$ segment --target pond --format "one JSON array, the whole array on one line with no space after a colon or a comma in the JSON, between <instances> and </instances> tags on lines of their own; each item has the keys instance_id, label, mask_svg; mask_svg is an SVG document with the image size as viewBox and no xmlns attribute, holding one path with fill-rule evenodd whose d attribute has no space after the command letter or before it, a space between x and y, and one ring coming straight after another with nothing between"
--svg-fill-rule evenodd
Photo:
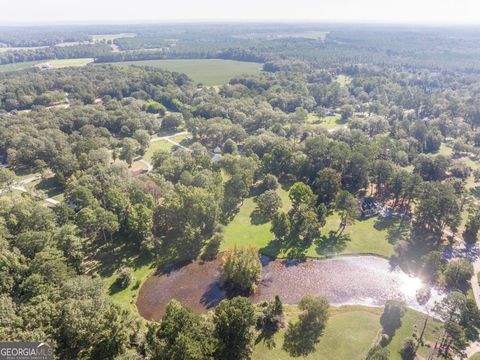
<instances>
[{"instance_id":1,"label":"pond","mask_svg":"<svg viewBox=\"0 0 480 360\"><path fill-rule=\"evenodd\" d=\"M285 260L271 260L266 257L262 258L263 265L262 276L256 292L251 298L253 302L272 299L278 294L284 304L297 304L304 295L326 296L333 305L353 305L382 306L389 298L402 300L409 306L425 313L442 295L440 291L432 289L430 299L426 305L420 305L416 300L417 290L424 286L419 278L410 276L397 268L392 268L387 260L376 256L343 256L324 260L310 260L303 262L297 262ZM141 288L137 300L137 306L140 314L146 319L158 321L163 316L166 304L172 299L177 300L197 313L204 312L218 304L225 296L218 281L220 265L220 259L209 262L195 261L184 266L170 267L148 279Z\"/></svg>"}]
</instances>

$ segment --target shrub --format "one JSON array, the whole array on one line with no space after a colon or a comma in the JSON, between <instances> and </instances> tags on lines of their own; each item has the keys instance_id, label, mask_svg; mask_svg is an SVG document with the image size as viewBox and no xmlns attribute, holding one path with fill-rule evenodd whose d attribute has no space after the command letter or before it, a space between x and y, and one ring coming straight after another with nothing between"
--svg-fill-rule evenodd
<instances>
[{"instance_id":1,"label":"shrub","mask_svg":"<svg viewBox=\"0 0 480 360\"><path fill-rule=\"evenodd\" d=\"M412 360L415 358L417 343L414 338L408 338L406 339L405 339L400 352L401 355L403 360Z\"/></svg>"},{"instance_id":2,"label":"shrub","mask_svg":"<svg viewBox=\"0 0 480 360\"><path fill-rule=\"evenodd\" d=\"M223 268L221 277L225 288L234 293L239 293L248 294L254 292L256 287L256 283L260 276L262 267L259 256L255 247L249 247L245 248L234 248L234 250L226 253L223 259Z\"/></svg>"},{"instance_id":3,"label":"shrub","mask_svg":"<svg viewBox=\"0 0 480 360\"><path fill-rule=\"evenodd\" d=\"M127 288L130 284L132 280L132 269L128 267L122 267L119 272L116 282L120 288L121 287L123 289Z\"/></svg>"}]
</instances>

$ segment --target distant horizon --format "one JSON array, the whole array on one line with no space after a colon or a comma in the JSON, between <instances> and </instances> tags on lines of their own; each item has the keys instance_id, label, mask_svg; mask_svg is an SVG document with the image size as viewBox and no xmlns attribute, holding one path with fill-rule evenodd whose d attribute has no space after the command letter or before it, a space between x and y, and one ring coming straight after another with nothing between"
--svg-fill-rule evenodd
<instances>
[{"instance_id":1,"label":"distant horizon","mask_svg":"<svg viewBox=\"0 0 480 360\"><path fill-rule=\"evenodd\" d=\"M372 26L395 27L443 28L461 28L480 29L480 22L476 23L456 23L426 22L398 22L376 21L350 21L334 20L330 21L324 20L302 20L276 19L254 20L246 19L242 20L230 19L179 19L175 20L169 19L160 19L158 20L103 20L105 21L98 20L92 21L86 20L64 21L15 22L4 22L0 24L0 28L29 27L42 27L55 26L53 27L70 26L144 26L149 25L153 26L158 25L206 25L210 24L215 25L244 25L259 25L268 24L273 25L277 24L282 25L305 25L320 26L324 25L333 26L337 25L341 26L345 25L350 26Z\"/></svg>"},{"instance_id":2,"label":"distant horizon","mask_svg":"<svg viewBox=\"0 0 480 360\"><path fill-rule=\"evenodd\" d=\"M318 23L424 26L447 27L456 26L465 27L480 26L480 3L476 0L393 0L389 1L379 0L298 0L294 2L266 0L261 1L251 0L234 1L224 0L178 0L174 2L143 0L137 0L133 5L131 1L117 0L85 0L78 2L63 0L17 0L4 3L0 15L0 26L89 25L181 23Z\"/></svg>"}]
</instances>

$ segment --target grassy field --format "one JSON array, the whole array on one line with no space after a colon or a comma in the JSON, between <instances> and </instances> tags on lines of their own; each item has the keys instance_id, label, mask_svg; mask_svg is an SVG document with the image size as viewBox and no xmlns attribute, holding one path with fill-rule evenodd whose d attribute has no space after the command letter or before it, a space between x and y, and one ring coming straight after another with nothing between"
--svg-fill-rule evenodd
<instances>
[{"instance_id":1,"label":"grassy field","mask_svg":"<svg viewBox=\"0 0 480 360\"><path fill-rule=\"evenodd\" d=\"M376 254L386 257L390 257L394 252L394 245L387 240L388 236L388 230L396 225L396 221L390 218L371 218L364 220L358 220L352 225L347 226L340 239L331 236L330 234L336 232L340 224L340 216L335 213L327 218L327 222L325 226L322 230L324 237L320 246L314 245L308 249L307 256L313 257L325 254Z\"/></svg>"},{"instance_id":2,"label":"grassy field","mask_svg":"<svg viewBox=\"0 0 480 360\"><path fill-rule=\"evenodd\" d=\"M135 303L138 290L141 285L156 268L153 259L145 252L139 254L138 250L127 246L122 246L124 247L115 249L115 252L107 251L103 251L99 256L99 267L95 270L103 279L106 288L113 301L113 302L139 316ZM118 270L122 265L131 267L133 271L132 276L132 280L129 286L124 289L119 288L116 283L118 275Z\"/></svg>"},{"instance_id":3,"label":"grassy field","mask_svg":"<svg viewBox=\"0 0 480 360\"><path fill-rule=\"evenodd\" d=\"M4 72L17 71L23 70L31 68L35 66L39 66L46 63L50 64L51 68L61 68L73 66L84 66L89 63L93 62L94 58L79 58L75 59L59 59L53 60L33 61L17 63L0 65L0 72Z\"/></svg>"},{"instance_id":4,"label":"grassy field","mask_svg":"<svg viewBox=\"0 0 480 360\"><path fill-rule=\"evenodd\" d=\"M340 218L338 214L333 214L328 217L326 225L322 230L322 240L312 244L308 249L304 249L306 256L313 258L336 254L375 254L386 257L391 256L394 252L394 245L388 241L388 230L396 226L396 221L389 219L381 219L373 218L358 221L353 225L347 226L341 237L335 235L340 223ZM247 198L234 218L227 226L225 232L225 240L222 246L222 251L236 246L245 246L253 243L264 255L283 257L288 255L284 252L279 252L278 246L274 241L274 236L270 231L270 223L260 224L252 224L251 215L256 206L253 198ZM284 211L288 210L291 205L286 190L278 190L283 202Z\"/></svg>"},{"instance_id":5,"label":"grassy field","mask_svg":"<svg viewBox=\"0 0 480 360\"><path fill-rule=\"evenodd\" d=\"M149 147L143 157L146 161L150 162L155 151L162 150L169 151L173 149L175 145L170 142L166 140L156 140L158 141L151 142ZM191 138L190 134L181 134L183 135L178 135L170 137L171 140L184 146L188 146L190 142Z\"/></svg>"},{"instance_id":6,"label":"grassy field","mask_svg":"<svg viewBox=\"0 0 480 360\"><path fill-rule=\"evenodd\" d=\"M372 308L357 306L346 306L338 308L331 308L331 315L324 334L321 338L315 352L303 358L310 360L335 360L339 359L358 360L363 360L367 352L375 343L381 329L379 320L382 312L382 308ZM391 353L390 360L401 360L399 351L405 338L410 337L415 330L415 324L419 329L423 323L424 315L413 310L408 310L402 320L402 326L397 330L388 347ZM283 329L274 335L275 348L269 349L265 342L257 340L252 359L258 360L275 359L281 360L292 359L282 348L284 331ZM435 333L440 323L430 321L427 327L426 336L427 341L433 341ZM420 347L418 353L423 356L428 355L430 348ZM287 315L287 320L295 320L297 315L293 312Z\"/></svg>"},{"instance_id":7,"label":"grassy field","mask_svg":"<svg viewBox=\"0 0 480 360\"><path fill-rule=\"evenodd\" d=\"M6 64L0 65L0 73L3 72L18 71L28 69L33 67L36 65L43 63L42 61L30 61L28 62L14 63L10 64Z\"/></svg>"},{"instance_id":8,"label":"grassy field","mask_svg":"<svg viewBox=\"0 0 480 360\"><path fill-rule=\"evenodd\" d=\"M274 235L270 231L270 222L263 224L252 224L251 219L251 213L257 208L253 196L244 200L244 202L239 211L231 222L227 226L225 230L225 240L222 245L222 251L231 248L236 245L242 247L251 244L255 244L259 250L260 249L268 246L269 243L274 239ZM291 202L286 191L282 189L277 189L278 193L282 199L283 209L287 212L291 206Z\"/></svg>"},{"instance_id":9,"label":"grassy field","mask_svg":"<svg viewBox=\"0 0 480 360\"><path fill-rule=\"evenodd\" d=\"M46 63L50 64L51 68L56 68L75 67L84 66L94 61L94 59L92 58L77 58L75 59L63 59L47 60L49 61L42 62L42 64Z\"/></svg>"},{"instance_id":10,"label":"grassy field","mask_svg":"<svg viewBox=\"0 0 480 360\"><path fill-rule=\"evenodd\" d=\"M213 59L196 59L194 60L159 60L137 61L112 63L116 65L127 65L150 66L157 67L171 71L181 72L186 74L195 81L207 85L219 85L226 84L232 78L239 75L246 74L252 75L259 74L261 70L262 64L256 63L227 60Z\"/></svg>"},{"instance_id":11,"label":"grassy field","mask_svg":"<svg viewBox=\"0 0 480 360\"><path fill-rule=\"evenodd\" d=\"M340 128L346 126L346 122L342 120L340 115L329 116L321 117L311 112L308 116L307 123L310 124L314 125L318 125L327 129L331 129Z\"/></svg>"},{"instance_id":12,"label":"grassy field","mask_svg":"<svg viewBox=\"0 0 480 360\"><path fill-rule=\"evenodd\" d=\"M116 34L101 34L91 35L92 39L94 42L107 41L112 41L116 39L123 38L131 38L136 36L136 34L134 33L118 33Z\"/></svg>"},{"instance_id":13,"label":"grassy field","mask_svg":"<svg viewBox=\"0 0 480 360\"><path fill-rule=\"evenodd\" d=\"M164 150L169 151L173 148L173 144L165 140L157 140L159 141L152 142L147 150L144 155L143 158L149 162L152 160L152 157L155 152L159 150Z\"/></svg>"},{"instance_id":14,"label":"grassy field","mask_svg":"<svg viewBox=\"0 0 480 360\"><path fill-rule=\"evenodd\" d=\"M473 356L468 359L470 360L480 360L480 352L473 355Z\"/></svg>"}]
</instances>

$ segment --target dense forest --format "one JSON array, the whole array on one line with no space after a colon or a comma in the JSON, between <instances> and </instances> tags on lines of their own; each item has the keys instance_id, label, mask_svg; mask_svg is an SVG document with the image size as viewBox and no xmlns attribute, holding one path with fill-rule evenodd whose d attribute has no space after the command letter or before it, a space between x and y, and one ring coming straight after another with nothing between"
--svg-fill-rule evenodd
<instances>
[{"instance_id":1,"label":"dense forest","mask_svg":"<svg viewBox=\"0 0 480 360\"><path fill-rule=\"evenodd\" d=\"M293 357L313 354L329 319L329 301L323 297L305 296L298 304L299 317L287 320L281 296L257 304L249 300L259 284L262 268L259 253L302 262L316 249L319 258L336 254L352 226L368 216L376 204L386 205L395 220L383 240L391 245L390 263L436 287L449 290L431 312L442 322L437 353L449 359L463 353L470 343L477 340L480 317L469 283L474 271L467 257L445 259L444 250L456 242L473 247L480 228L479 186L480 178L480 68L478 42L480 33L427 29L423 30L322 27L326 36L312 35L318 26L287 27L275 32L269 25L233 26L220 31L215 25L179 28L129 26L121 29L138 35L93 43L91 35L117 31L116 27L20 32L0 28L0 42L12 47L42 46L46 48L0 52L0 63L93 56L97 62L84 67L0 73L0 306L0 339L46 341L53 344L58 359L247 359L253 356L256 336L286 329L280 348ZM157 270L169 264L222 258L221 284L229 297L201 316L172 299L159 322L147 321L129 308L113 301L111 295L126 288L135 292L142 285L132 264L106 260L103 256L121 258L127 254L143 257ZM148 67L110 65L103 62L165 58L222 58L265 63L259 75L235 76L226 84L201 87L184 74ZM266 249L237 246L225 249L226 228L251 198L255 203L255 221L268 225L273 238ZM367 359L389 359L388 345L406 311L403 303L391 299L382 311L382 333L367 355ZM28 190L17 190L28 176L62 194L58 201ZM402 357L411 360L424 341L422 332L402 343ZM146 156L153 144L181 134L189 139ZM327 231L327 221L337 215L337 228ZM279 193L282 188L288 193L289 210ZM87 42L68 46L55 46L68 41ZM105 278L116 278L108 289ZM135 170L143 161L149 169ZM106 276L101 269L114 266Z\"/></svg>"}]
</instances>

